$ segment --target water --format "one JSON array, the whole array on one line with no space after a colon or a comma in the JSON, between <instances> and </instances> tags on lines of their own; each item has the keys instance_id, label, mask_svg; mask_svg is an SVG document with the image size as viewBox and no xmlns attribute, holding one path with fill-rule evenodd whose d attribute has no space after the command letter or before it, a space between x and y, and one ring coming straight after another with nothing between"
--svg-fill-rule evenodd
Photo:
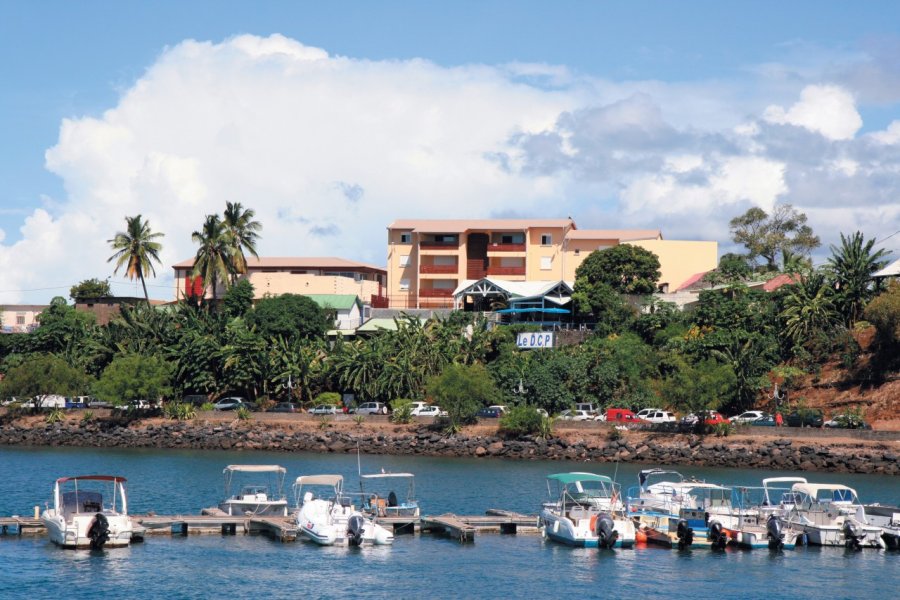
<instances>
[{"instance_id":1,"label":"water","mask_svg":"<svg viewBox=\"0 0 900 600\"><path fill-rule=\"evenodd\" d=\"M635 599L657 594L668 598L845 598L894 597L900 566L900 553L809 548L781 553L730 550L720 554L695 550L682 553L652 547L611 552L563 547L530 535L482 534L470 546L431 536L397 536L393 547L325 548L306 543L283 544L258 536L150 536L144 544L99 553L59 550L43 538L0 538L0 597L123 597L164 598L257 597L462 598L554 598L562 595ZM120 474L128 477L130 512L193 513L217 503L224 496L222 470L229 463L280 464L288 468L289 481L301 474L341 473L349 490L356 486L356 456L345 455L49 448L0 448L0 515L31 515L34 504L44 505L56 477L75 474ZM375 456L362 456L363 471L410 471L416 474L417 495L426 513L479 514L492 507L534 513L547 494L544 476L557 471L586 470L612 475L615 466L552 462L523 462ZM900 478L837 474L811 474L812 481L844 483L855 488L865 502L900 503ZM794 473L684 467L681 473L727 484L758 485L762 478ZM616 478L627 487L637 482L638 465L619 465Z\"/></svg>"}]
</instances>

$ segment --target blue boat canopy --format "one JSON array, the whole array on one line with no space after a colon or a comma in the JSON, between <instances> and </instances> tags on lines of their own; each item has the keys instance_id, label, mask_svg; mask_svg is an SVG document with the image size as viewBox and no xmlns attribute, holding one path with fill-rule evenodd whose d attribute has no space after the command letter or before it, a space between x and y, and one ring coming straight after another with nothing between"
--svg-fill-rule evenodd
<instances>
[{"instance_id":1,"label":"blue boat canopy","mask_svg":"<svg viewBox=\"0 0 900 600\"><path fill-rule=\"evenodd\" d=\"M564 484L569 484L581 481L594 481L612 484L613 482L610 477L584 472L573 472L571 473L560 473L547 476L547 480L554 480Z\"/></svg>"},{"instance_id":2,"label":"blue boat canopy","mask_svg":"<svg viewBox=\"0 0 900 600\"><path fill-rule=\"evenodd\" d=\"M531 313L539 312L557 314L568 314L571 312L567 309L557 308L553 307L547 308L535 308L531 307L525 308L517 308L516 307L494 311L499 314L508 314Z\"/></svg>"}]
</instances>

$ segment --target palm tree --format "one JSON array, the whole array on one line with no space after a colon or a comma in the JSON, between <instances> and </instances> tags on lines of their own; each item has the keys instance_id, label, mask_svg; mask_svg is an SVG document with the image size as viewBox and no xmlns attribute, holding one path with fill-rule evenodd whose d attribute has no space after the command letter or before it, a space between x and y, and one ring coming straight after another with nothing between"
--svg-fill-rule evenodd
<instances>
[{"instance_id":1,"label":"palm tree","mask_svg":"<svg viewBox=\"0 0 900 600\"><path fill-rule=\"evenodd\" d=\"M812 284L801 284L789 286L789 290L784 302L784 309L780 315L785 321L785 333L797 346L807 346L815 333L820 332L828 333L833 327L838 319L833 306L829 287L821 281L817 288Z\"/></svg>"},{"instance_id":2,"label":"palm tree","mask_svg":"<svg viewBox=\"0 0 900 600\"><path fill-rule=\"evenodd\" d=\"M201 230L192 233L192 240L199 245L195 258L193 273L194 277L201 276L204 287L211 286L213 301L217 301L217 282L221 281L227 287L229 280L229 276L232 272L231 249L224 225L218 215L208 215Z\"/></svg>"},{"instance_id":3,"label":"palm tree","mask_svg":"<svg viewBox=\"0 0 900 600\"><path fill-rule=\"evenodd\" d=\"M889 252L883 249L871 252L876 240L865 241L862 233L858 231L850 236L841 235L841 244L840 249L831 244L832 257L828 259L828 268L834 279L838 293L838 298L844 316L848 324L852 325L860 316L865 305L876 294L871 275L887 264L888 260L883 260Z\"/></svg>"},{"instance_id":4,"label":"palm tree","mask_svg":"<svg viewBox=\"0 0 900 600\"><path fill-rule=\"evenodd\" d=\"M253 220L256 211L249 209L244 209L241 203L235 203L227 202L223 220L223 226L232 254L231 258L232 264L232 284L238 274L245 274L247 270L246 259L244 254L245 250L250 254L258 258L256 247L259 237L259 231L263 228L260 222Z\"/></svg>"},{"instance_id":5,"label":"palm tree","mask_svg":"<svg viewBox=\"0 0 900 600\"><path fill-rule=\"evenodd\" d=\"M146 300L149 305L149 298L144 277L150 274L155 275L154 262L161 263L158 254L162 247L160 243L154 240L165 235L161 233L155 233L150 229L149 222L143 220L140 214L133 217L126 217L126 231L117 233L113 239L107 240L115 252L106 262L116 261L114 275L124 265L126 265L126 276L133 280L137 277L141 282Z\"/></svg>"}]
</instances>

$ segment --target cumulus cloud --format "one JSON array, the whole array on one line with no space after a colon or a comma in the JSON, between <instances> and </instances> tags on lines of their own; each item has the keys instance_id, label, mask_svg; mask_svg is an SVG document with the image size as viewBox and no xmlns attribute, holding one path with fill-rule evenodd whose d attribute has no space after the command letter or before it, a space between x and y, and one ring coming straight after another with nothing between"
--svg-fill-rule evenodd
<instances>
[{"instance_id":1,"label":"cumulus cloud","mask_svg":"<svg viewBox=\"0 0 900 600\"><path fill-rule=\"evenodd\" d=\"M220 213L228 200L254 208L263 226L260 255L291 256L337 255L378 264L386 262L386 226L395 218L574 217L581 227L659 227L668 239L728 239L727 220L754 205L767 209L784 200L809 213L811 225L826 242L858 228L872 236L900 229L900 124L857 136L863 122L847 83L800 83L788 94L782 78L768 87L763 75L751 85L721 82L608 81L571 73L565 66L516 64L443 67L424 60L374 61L332 55L279 35L264 37L242 35L219 43L187 41L166 50L106 113L63 120L57 144L46 152L46 167L63 179L67 193L24 216L19 241L0 244L0 289L22 289L74 283L83 278L110 275L108 239L124 226L124 216L141 213L165 238L155 297L172 298L171 264L195 254L190 235L209 213ZM46 302L45 293L27 299Z\"/></svg>"}]
</instances>

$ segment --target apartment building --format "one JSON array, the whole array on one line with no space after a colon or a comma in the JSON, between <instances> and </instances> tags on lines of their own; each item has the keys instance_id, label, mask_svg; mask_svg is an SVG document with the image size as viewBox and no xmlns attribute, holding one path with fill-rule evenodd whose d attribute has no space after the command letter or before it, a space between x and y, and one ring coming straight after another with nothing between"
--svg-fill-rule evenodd
<instances>
[{"instance_id":1,"label":"apartment building","mask_svg":"<svg viewBox=\"0 0 900 600\"><path fill-rule=\"evenodd\" d=\"M35 330L39 325L38 317L49 305L0 305L0 332L5 333L25 333Z\"/></svg>"},{"instance_id":2,"label":"apartment building","mask_svg":"<svg viewBox=\"0 0 900 600\"><path fill-rule=\"evenodd\" d=\"M386 278L385 268L336 257L247 257L248 272L240 278L247 278L253 286L256 300L268 295L275 296L289 293L304 295L353 295L374 306L386 306L387 302L384 297ZM198 294L203 290L203 281L198 277L191 277L195 259L189 259L173 265L175 276L175 300ZM221 298L225 291L220 285L216 294ZM207 289L206 295L211 297L211 290Z\"/></svg>"},{"instance_id":3,"label":"apartment building","mask_svg":"<svg viewBox=\"0 0 900 600\"><path fill-rule=\"evenodd\" d=\"M486 277L511 281L574 281L576 269L591 252L624 243L640 246L655 253L659 257L661 265L660 287L673 289L696 273L715 268L717 263L717 242L664 240L660 230L579 230L573 219L419 220L396 220L388 228L387 294L391 308L427 308L452 306L454 293L460 286Z\"/></svg>"}]
</instances>

